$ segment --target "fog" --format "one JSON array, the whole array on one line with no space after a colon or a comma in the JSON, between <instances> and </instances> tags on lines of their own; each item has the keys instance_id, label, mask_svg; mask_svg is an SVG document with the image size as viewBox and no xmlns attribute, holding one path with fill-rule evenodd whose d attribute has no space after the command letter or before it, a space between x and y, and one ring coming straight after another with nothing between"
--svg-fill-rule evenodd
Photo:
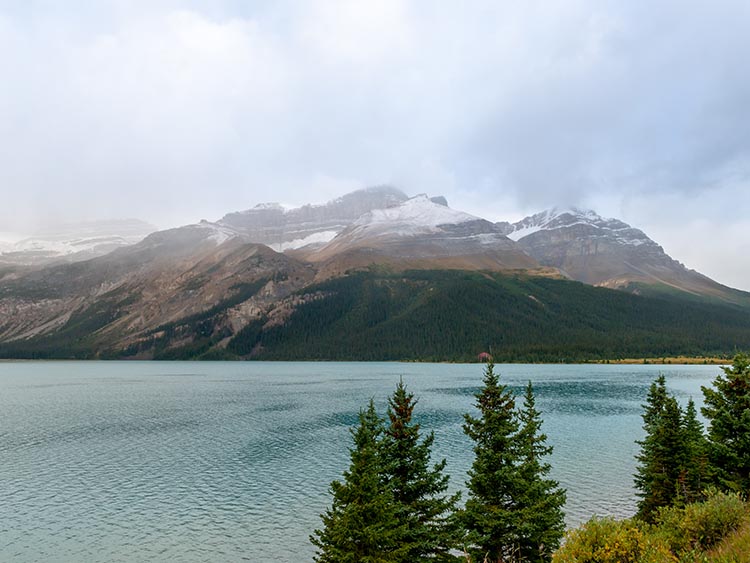
<instances>
[{"instance_id":1,"label":"fog","mask_svg":"<svg viewBox=\"0 0 750 563\"><path fill-rule=\"evenodd\" d=\"M750 50L750 4L740 0L705 3L586 0L509 2L292 1L262 2L213 1L71 2L0 2L0 234L2 241L62 222L135 217L164 228L216 217L269 200L292 204L324 201L366 185L391 183L410 193L444 194L452 206L494 220L515 220L553 205L584 205L642 228L676 259L726 284L750 291L750 79L745 59Z\"/></svg>"}]
</instances>

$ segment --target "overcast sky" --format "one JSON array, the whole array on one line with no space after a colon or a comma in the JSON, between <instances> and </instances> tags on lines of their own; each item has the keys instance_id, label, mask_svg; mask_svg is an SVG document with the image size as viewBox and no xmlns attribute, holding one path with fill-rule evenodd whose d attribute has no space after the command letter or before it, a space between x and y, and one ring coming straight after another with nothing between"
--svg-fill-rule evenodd
<instances>
[{"instance_id":1,"label":"overcast sky","mask_svg":"<svg viewBox=\"0 0 750 563\"><path fill-rule=\"evenodd\" d=\"M643 229L676 259L731 286L750 289L750 2L551 0L444 2L357 1L69 1L0 0L0 231L27 233L51 222L136 217L163 227L210 219L266 201L294 204L321 202L366 185L392 183L411 193L444 194L452 206L495 220L514 220L553 205L587 206Z\"/></svg>"}]
</instances>

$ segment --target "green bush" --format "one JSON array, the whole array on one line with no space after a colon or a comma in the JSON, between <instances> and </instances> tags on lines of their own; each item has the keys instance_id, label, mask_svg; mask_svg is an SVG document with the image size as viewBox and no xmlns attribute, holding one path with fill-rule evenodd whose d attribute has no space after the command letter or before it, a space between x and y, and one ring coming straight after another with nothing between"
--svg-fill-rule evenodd
<instances>
[{"instance_id":1,"label":"green bush","mask_svg":"<svg viewBox=\"0 0 750 563\"><path fill-rule=\"evenodd\" d=\"M634 519L620 520L594 517L581 527L568 533L565 543L554 555L552 563L676 563L677 559L670 551L667 543L650 533L650 526Z\"/></svg>"},{"instance_id":2,"label":"green bush","mask_svg":"<svg viewBox=\"0 0 750 563\"><path fill-rule=\"evenodd\" d=\"M712 557L707 551L732 534L747 519L747 506L738 494L709 491L705 502L690 504L682 508L672 507L660 509L653 525L635 519L617 520L610 518L593 518L579 528L568 533L565 543L554 555L553 563L687 563L710 562L717 563L747 561L747 559L738 560L731 555Z\"/></svg>"},{"instance_id":3,"label":"green bush","mask_svg":"<svg viewBox=\"0 0 750 563\"><path fill-rule=\"evenodd\" d=\"M657 525L655 533L670 546L672 552L678 554L684 554L708 549L722 540L733 531L738 528L746 514L746 507L740 496L736 493L728 493L713 491L709 491L706 501L687 505L683 508L670 507L661 509L657 517Z\"/></svg>"}]
</instances>

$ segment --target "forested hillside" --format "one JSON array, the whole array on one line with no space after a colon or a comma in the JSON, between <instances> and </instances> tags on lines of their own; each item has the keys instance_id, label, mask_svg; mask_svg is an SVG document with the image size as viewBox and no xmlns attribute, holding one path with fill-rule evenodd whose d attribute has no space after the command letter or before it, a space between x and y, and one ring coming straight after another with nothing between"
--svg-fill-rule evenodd
<instances>
[{"instance_id":1,"label":"forested hillside","mask_svg":"<svg viewBox=\"0 0 750 563\"><path fill-rule=\"evenodd\" d=\"M315 289L329 294L328 298L298 308L285 325L248 335L252 343L239 336L230 343L230 350L244 351L254 347L257 357L265 359L468 360L491 348L497 361L575 361L591 359L627 357L656 357L674 354L726 354L750 344L750 316L745 309L644 297L557 279L474 273L421 271L402 275L359 274L323 283Z\"/></svg>"},{"instance_id":2,"label":"forested hillside","mask_svg":"<svg viewBox=\"0 0 750 563\"><path fill-rule=\"evenodd\" d=\"M69 323L86 324L83 333L70 326L45 337L0 345L1 357L48 357L196 359L473 361L480 352L492 350L496 361L534 362L538 361L567 362L634 357L725 355L750 346L750 315L747 308L671 298L646 297L559 279L497 273L452 271L417 271L401 273L373 270L333 279L300 290L298 304L281 320L261 317L233 333L224 322L227 310L259 288L260 284L205 312L162 327L137 345L120 350L95 337L97 326L107 320L73 317ZM71 337L76 333L91 335L81 340ZM106 317L113 311L98 311Z\"/></svg>"}]
</instances>

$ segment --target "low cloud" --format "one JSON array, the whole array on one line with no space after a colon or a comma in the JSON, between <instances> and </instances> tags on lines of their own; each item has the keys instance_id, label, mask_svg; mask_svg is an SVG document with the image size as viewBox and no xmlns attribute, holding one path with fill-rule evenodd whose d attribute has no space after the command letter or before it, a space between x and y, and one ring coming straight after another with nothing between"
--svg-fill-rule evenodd
<instances>
[{"instance_id":1,"label":"low cloud","mask_svg":"<svg viewBox=\"0 0 750 563\"><path fill-rule=\"evenodd\" d=\"M750 271L740 265L748 247L747 215L740 211L750 179L750 75L743 71L750 46L750 5L739 0L690 5L672 0L655 4L585 0L513 3L479 1L467 6L431 2L297 1L245 3L159 0L154 2L40 3L22 3L0 9L0 171L3 231L27 231L61 216L67 220L136 216L164 227L218 216L268 200L297 203L327 200L354 186L392 182L409 192L444 193L455 206L496 219L515 218L553 204L597 204L601 210L621 211L636 225L643 226L677 258L723 281L747 288ZM680 246L685 228L705 224L717 226L712 234L724 257L717 261L700 245Z\"/></svg>"}]
</instances>

